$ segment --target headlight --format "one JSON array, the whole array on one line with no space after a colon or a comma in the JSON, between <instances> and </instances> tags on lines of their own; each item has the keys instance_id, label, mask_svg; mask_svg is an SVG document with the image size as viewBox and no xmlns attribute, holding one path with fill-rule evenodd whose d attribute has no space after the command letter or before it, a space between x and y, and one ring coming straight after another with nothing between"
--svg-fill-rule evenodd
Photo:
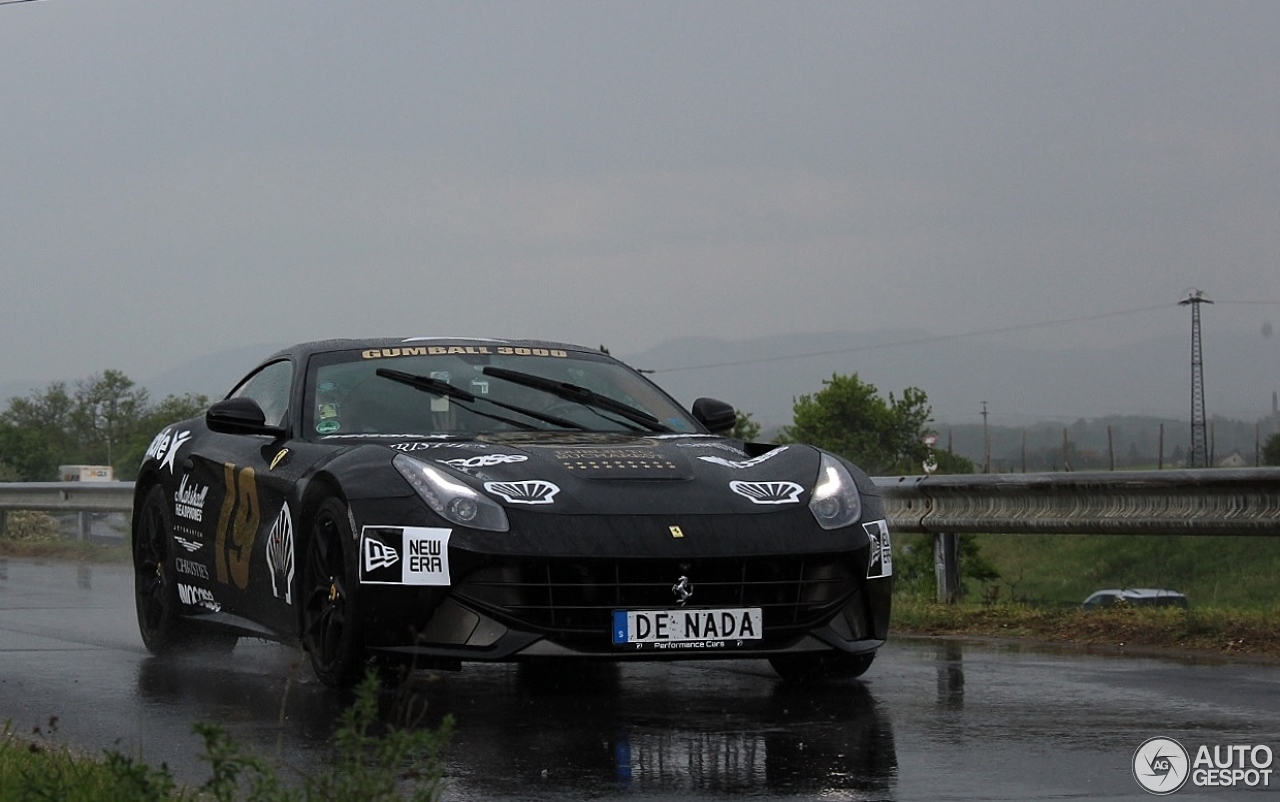
<instances>
[{"instance_id":1,"label":"headlight","mask_svg":"<svg viewBox=\"0 0 1280 802\"><path fill-rule=\"evenodd\" d=\"M822 454L820 468L814 491L809 502L809 507L820 526L825 529L834 529L850 525L858 521L862 512L860 496L855 483L848 471L839 461L827 454Z\"/></svg>"},{"instance_id":2,"label":"headlight","mask_svg":"<svg viewBox=\"0 0 1280 802\"><path fill-rule=\"evenodd\" d=\"M431 509L447 520L461 526L492 531L507 531L509 527L508 518L500 505L437 467L402 454L393 458L393 464Z\"/></svg>"}]
</instances>

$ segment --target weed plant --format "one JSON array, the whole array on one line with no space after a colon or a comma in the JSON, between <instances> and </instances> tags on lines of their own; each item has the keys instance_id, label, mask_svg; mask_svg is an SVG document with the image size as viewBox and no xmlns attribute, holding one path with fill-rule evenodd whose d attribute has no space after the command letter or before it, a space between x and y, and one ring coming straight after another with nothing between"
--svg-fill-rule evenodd
<instances>
[{"instance_id":1,"label":"weed plant","mask_svg":"<svg viewBox=\"0 0 1280 802\"><path fill-rule=\"evenodd\" d=\"M335 757L314 775L286 780L277 767L241 746L222 728L205 722L194 725L205 746L201 757L210 765L210 778L195 789L178 787L167 766L152 767L114 750L106 751L102 760L91 760L48 742L56 732L56 720L50 721L49 733L37 731L34 738L18 738L8 722L0 733L0 802L26 802L30 800L58 800L62 802L208 802L389 802L401 800L432 802L439 799L443 781L442 752L451 737L453 721L447 716L438 728L386 725L379 719L380 678L371 672L356 689L353 703L340 715L333 739Z\"/></svg>"}]
</instances>

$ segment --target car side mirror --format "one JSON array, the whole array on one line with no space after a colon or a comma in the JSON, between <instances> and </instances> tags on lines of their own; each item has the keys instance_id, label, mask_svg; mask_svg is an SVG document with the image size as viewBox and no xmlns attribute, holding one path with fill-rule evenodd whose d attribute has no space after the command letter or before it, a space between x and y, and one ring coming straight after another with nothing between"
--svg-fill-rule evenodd
<instances>
[{"instance_id":1,"label":"car side mirror","mask_svg":"<svg viewBox=\"0 0 1280 802\"><path fill-rule=\"evenodd\" d=\"M719 434L728 432L733 429L737 421L736 409L730 404L713 398L699 398L693 403L692 412L693 416L711 432Z\"/></svg>"},{"instance_id":2,"label":"car side mirror","mask_svg":"<svg viewBox=\"0 0 1280 802\"><path fill-rule=\"evenodd\" d=\"M280 438L284 433L284 429L278 426L268 425L265 421L265 415L259 404L252 399L244 397L236 397L214 403L205 414L206 424L211 431L225 434L242 435L264 435Z\"/></svg>"}]
</instances>

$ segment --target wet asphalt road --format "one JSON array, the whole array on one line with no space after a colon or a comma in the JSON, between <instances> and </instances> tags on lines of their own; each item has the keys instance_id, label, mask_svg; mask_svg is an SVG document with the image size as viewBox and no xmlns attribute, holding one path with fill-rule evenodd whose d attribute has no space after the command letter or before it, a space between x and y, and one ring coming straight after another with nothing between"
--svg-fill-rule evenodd
<instances>
[{"instance_id":1,"label":"wet asphalt road","mask_svg":"<svg viewBox=\"0 0 1280 802\"><path fill-rule=\"evenodd\" d=\"M988 643L899 638L886 647L864 679L808 689L780 683L764 662L638 664L547 674L506 666L469 665L459 674L418 675L401 697L387 696L388 716L426 707L425 723L453 713L458 727L448 753L448 800L715 799L741 795L756 799L1018 800L1151 798L1132 778L1133 753L1148 737L1172 736L1194 752L1199 745L1267 744L1280 760L1280 666L1150 658ZM41 732L93 754L109 748L169 766L181 782L196 783L207 777L192 723L212 721L288 769L304 772L328 757L326 739L344 700L317 684L294 648L243 641L230 656L192 656L165 662L148 657L136 633L129 568L0 559L0 716L18 733ZM1189 782L1173 799L1244 800L1280 798L1280 777L1265 788L1194 788Z\"/></svg>"}]
</instances>

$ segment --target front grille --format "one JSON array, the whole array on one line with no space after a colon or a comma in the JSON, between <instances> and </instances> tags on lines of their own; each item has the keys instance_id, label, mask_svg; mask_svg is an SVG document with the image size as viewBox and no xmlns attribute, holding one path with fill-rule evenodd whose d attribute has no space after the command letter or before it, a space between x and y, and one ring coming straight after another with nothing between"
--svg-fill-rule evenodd
<instances>
[{"instance_id":1,"label":"front grille","mask_svg":"<svg viewBox=\"0 0 1280 802\"><path fill-rule=\"evenodd\" d=\"M668 609L677 606L673 587L683 575L689 578L693 592L686 605L691 608L761 607L763 615L765 645L783 641L821 623L844 604L857 589L856 573L848 555L809 555L801 557L779 556L708 560L640 559L525 559L490 562L470 572L455 587L454 595L513 627L542 632L555 641L597 648L609 642L612 611L621 610Z\"/></svg>"}]
</instances>

